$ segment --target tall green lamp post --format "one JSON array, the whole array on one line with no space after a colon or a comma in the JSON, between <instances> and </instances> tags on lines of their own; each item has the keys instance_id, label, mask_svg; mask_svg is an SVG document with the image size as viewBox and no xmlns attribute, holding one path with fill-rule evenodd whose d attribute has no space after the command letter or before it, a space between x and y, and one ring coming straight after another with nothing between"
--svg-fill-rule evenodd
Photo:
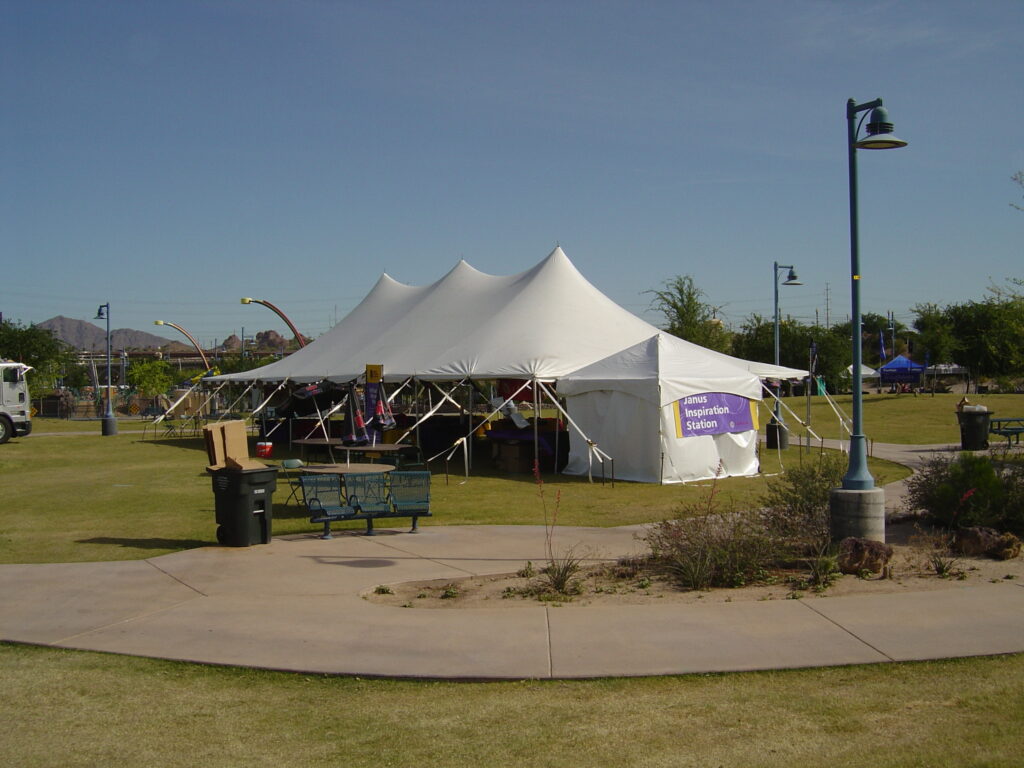
<instances>
[{"instance_id":1,"label":"tall green lamp post","mask_svg":"<svg viewBox=\"0 0 1024 768\"><path fill-rule=\"evenodd\" d=\"M832 491L830 498L830 526L833 540L837 541L849 536L885 541L884 489L876 488L867 464L867 446L863 423L860 271L856 150L861 149L888 149L904 147L907 142L892 135L893 127L881 98L858 105L852 98L846 104L848 142L851 260L852 405L852 432L850 440L849 464L840 488ZM868 117L865 138L857 139L865 117ZM870 116L864 115L857 122L857 116L870 110Z\"/></svg>"}]
</instances>

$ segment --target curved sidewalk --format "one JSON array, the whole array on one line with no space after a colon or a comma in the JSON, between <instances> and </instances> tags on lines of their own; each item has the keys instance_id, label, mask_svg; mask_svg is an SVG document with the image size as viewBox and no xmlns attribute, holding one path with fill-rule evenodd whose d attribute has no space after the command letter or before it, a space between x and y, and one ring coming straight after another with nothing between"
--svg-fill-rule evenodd
<instances>
[{"instance_id":1,"label":"curved sidewalk","mask_svg":"<svg viewBox=\"0 0 1024 768\"><path fill-rule=\"evenodd\" d=\"M376 536L342 535L324 542L312 534L275 538L270 545L238 549L208 547L139 561L0 566L0 639L38 644L189 661L319 673L457 679L569 678L673 674L837 665L1024 652L1024 588L1016 581L931 591L801 600L604 607L560 607L537 604L511 608L450 610L381 607L358 595L380 584L511 572L528 560L544 561L544 528L522 526L428 526L416 535L385 531ZM638 552L637 527L616 529L558 528L556 540L607 559Z\"/></svg>"}]
</instances>

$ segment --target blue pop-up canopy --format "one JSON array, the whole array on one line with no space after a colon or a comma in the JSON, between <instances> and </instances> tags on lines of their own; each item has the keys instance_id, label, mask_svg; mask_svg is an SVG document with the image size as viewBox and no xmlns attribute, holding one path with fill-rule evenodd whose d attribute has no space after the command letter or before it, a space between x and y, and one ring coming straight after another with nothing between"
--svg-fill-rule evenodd
<instances>
[{"instance_id":1,"label":"blue pop-up canopy","mask_svg":"<svg viewBox=\"0 0 1024 768\"><path fill-rule=\"evenodd\" d=\"M901 355L896 357L888 363L879 368L880 381L884 384L895 383L906 383L919 384L925 368L923 364L915 363L907 357Z\"/></svg>"}]
</instances>

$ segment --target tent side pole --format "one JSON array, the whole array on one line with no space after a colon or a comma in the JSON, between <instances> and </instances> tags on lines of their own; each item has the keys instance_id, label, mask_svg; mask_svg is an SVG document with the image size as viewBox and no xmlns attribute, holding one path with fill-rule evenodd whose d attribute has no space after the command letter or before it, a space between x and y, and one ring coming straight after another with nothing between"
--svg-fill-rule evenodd
<instances>
[{"instance_id":1,"label":"tent side pole","mask_svg":"<svg viewBox=\"0 0 1024 768\"><path fill-rule=\"evenodd\" d=\"M537 476L540 477L539 448L539 432L540 410L539 390L536 377L532 379L532 386L534 418L534 470Z\"/></svg>"},{"instance_id":2,"label":"tent side pole","mask_svg":"<svg viewBox=\"0 0 1024 768\"><path fill-rule=\"evenodd\" d=\"M596 442L592 441L573 419L544 382L538 379L537 383L541 390L545 393L556 408L564 417L569 425L585 440L588 446L588 462L591 462L596 455L602 466L602 484L604 484L604 478L605 462L611 462L612 468L612 487L614 487L614 459L597 446ZM588 469L588 479L593 482L592 474Z\"/></svg>"}]
</instances>

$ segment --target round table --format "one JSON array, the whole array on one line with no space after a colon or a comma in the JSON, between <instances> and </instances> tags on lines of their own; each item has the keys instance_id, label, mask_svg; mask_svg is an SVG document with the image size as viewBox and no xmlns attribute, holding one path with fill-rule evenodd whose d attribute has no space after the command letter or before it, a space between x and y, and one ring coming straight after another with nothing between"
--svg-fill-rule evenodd
<instances>
[{"instance_id":1,"label":"round table","mask_svg":"<svg viewBox=\"0 0 1024 768\"><path fill-rule=\"evenodd\" d=\"M396 466L392 465L379 463L337 463L335 464L307 465L302 467L302 472L313 474L337 474L341 475L359 473L386 473L394 470Z\"/></svg>"}]
</instances>

